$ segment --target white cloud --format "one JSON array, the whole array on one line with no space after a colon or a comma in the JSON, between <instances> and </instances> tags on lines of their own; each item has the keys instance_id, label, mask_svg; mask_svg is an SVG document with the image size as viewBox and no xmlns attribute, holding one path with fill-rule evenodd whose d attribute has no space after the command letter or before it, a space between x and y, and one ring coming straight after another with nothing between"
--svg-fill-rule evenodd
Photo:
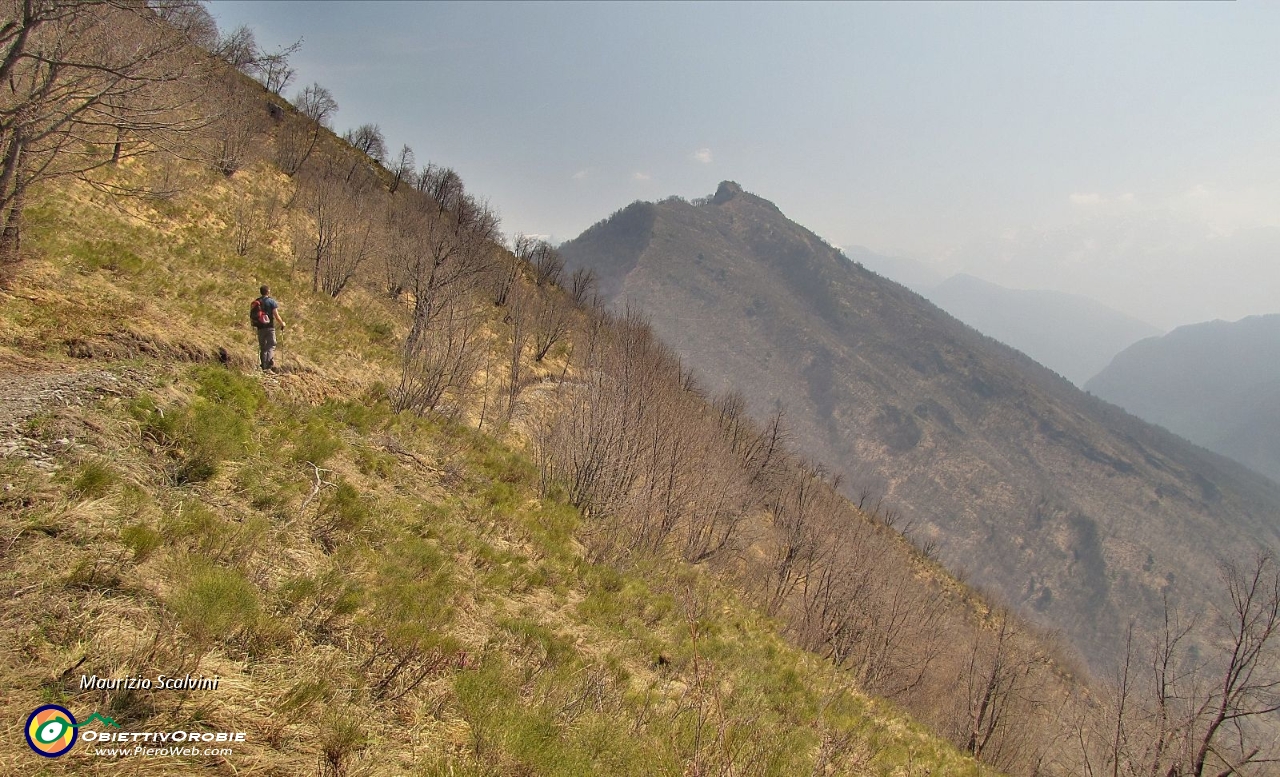
<instances>
[{"instance_id":1,"label":"white cloud","mask_svg":"<svg viewBox=\"0 0 1280 777\"><path fill-rule=\"evenodd\" d=\"M530 234L525 235L534 240L539 240L547 242L551 242L553 238L553 235L546 233L534 233Z\"/></svg>"},{"instance_id":2,"label":"white cloud","mask_svg":"<svg viewBox=\"0 0 1280 777\"><path fill-rule=\"evenodd\" d=\"M1073 205L1084 206L1090 206L1100 204L1104 199L1100 194L1096 193L1073 193L1069 195L1069 200Z\"/></svg>"},{"instance_id":3,"label":"white cloud","mask_svg":"<svg viewBox=\"0 0 1280 777\"><path fill-rule=\"evenodd\" d=\"M571 176L573 180L581 181L587 178L591 171L591 168L586 168L576 172Z\"/></svg>"},{"instance_id":4,"label":"white cloud","mask_svg":"<svg viewBox=\"0 0 1280 777\"><path fill-rule=\"evenodd\" d=\"M1132 204L1135 200L1135 196L1132 192L1128 192L1113 196L1104 195L1096 192L1070 194L1068 199L1072 205L1086 207L1122 204Z\"/></svg>"},{"instance_id":5,"label":"white cloud","mask_svg":"<svg viewBox=\"0 0 1280 777\"><path fill-rule=\"evenodd\" d=\"M704 148L697 149L691 156L692 159L703 164L710 164L713 160L711 148Z\"/></svg>"},{"instance_id":6,"label":"white cloud","mask_svg":"<svg viewBox=\"0 0 1280 777\"><path fill-rule=\"evenodd\" d=\"M650 174L642 172L635 172L632 176L632 180L644 182L645 181L649 181L653 178Z\"/></svg>"}]
</instances>

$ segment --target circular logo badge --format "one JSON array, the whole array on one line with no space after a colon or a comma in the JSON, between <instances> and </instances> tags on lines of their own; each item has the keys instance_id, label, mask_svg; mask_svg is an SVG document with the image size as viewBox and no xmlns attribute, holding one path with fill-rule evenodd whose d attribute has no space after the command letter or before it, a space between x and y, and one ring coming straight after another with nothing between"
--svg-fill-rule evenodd
<instances>
[{"instance_id":1,"label":"circular logo badge","mask_svg":"<svg viewBox=\"0 0 1280 777\"><path fill-rule=\"evenodd\" d=\"M25 729L27 743L39 755L51 758L58 757L68 752L74 745L78 736L75 718L70 711L61 706L50 704L35 709L29 716Z\"/></svg>"}]
</instances>

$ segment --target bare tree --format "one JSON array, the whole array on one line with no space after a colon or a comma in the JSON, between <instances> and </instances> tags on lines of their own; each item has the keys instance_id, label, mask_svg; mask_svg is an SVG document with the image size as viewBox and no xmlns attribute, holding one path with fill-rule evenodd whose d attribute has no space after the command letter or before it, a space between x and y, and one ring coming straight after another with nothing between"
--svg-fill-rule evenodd
<instances>
[{"instance_id":1,"label":"bare tree","mask_svg":"<svg viewBox=\"0 0 1280 777\"><path fill-rule=\"evenodd\" d=\"M296 76L296 70L290 66L289 60L301 47L303 41L300 40L271 54L261 55L254 64L254 68L258 76L268 91L276 95L281 95Z\"/></svg>"},{"instance_id":2,"label":"bare tree","mask_svg":"<svg viewBox=\"0 0 1280 777\"><path fill-rule=\"evenodd\" d=\"M586 346L578 350L583 380L566 388L555 408L535 431L535 442L544 484L559 480L567 491L568 499L597 524L593 531L593 553L600 557L627 541L618 531L628 500L641 476L644 441L634 431L647 421L650 413L656 411L659 385L673 373L674 356L654 338L644 319L630 309L621 320L599 318L588 328Z\"/></svg>"},{"instance_id":3,"label":"bare tree","mask_svg":"<svg viewBox=\"0 0 1280 777\"><path fill-rule=\"evenodd\" d=\"M1265 747L1256 727L1280 709L1280 653L1277 649L1277 630L1280 625L1280 572L1270 554L1260 554L1246 569L1227 561L1222 568L1222 579L1230 603L1218 616L1216 641L1221 650L1202 701L1195 708L1189 729L1189 760L1186 773L1199 777L1209 773L1220 775L1236 774L1246 765L1280 762L1274 747Z\"/></svg>"},{"instance_id":4,"label":"bare tree","mask_svg":"<svg viewBox=\"0 0 1280 777\"><path fill-rule=\"evenodd\" d=\"M580 307L586 307L596 293L598 284L594 272L590 268L578 267L571 275L569 292L574 304Z\"/></svg>"},{"instance_id":5,"label":"bare tree","mask_svg":"<svg viewBox=\"0 0 1280 777\"><path fill-rule=\"evenodd\" d=\"M295 99L296 106L300 113L307 117L321 127L329 127L331 119L338 109L338 104L330 91L318 83L314 83L301 90Z\"/></svg>"},{"instance_id":6,"label":"bare tree","mask_svg":"<svg viewBox=\"0 0 1280 777\"><path fill-rule=\"evenodd\" d=\"M520 262L505 255L499 258L495 264L494 271L492 275L492 299L495 306L500 307L507 305L512 291L520 274Z\"/></svg>"},{"instance_id":7,"label":"bare tree","mask_svg":"<svg viewBox=\"0 0 1280 777\"><path fill-rule=\"evenodd\" d=\"M572 318L571 310L566 300L559 299L554 293L544 293L536 296L532 304L533 318L534 360L538 362L542 361L554 345L568 335Z\"/></svg>"},{"instance_id":8,"label":"bare tree","mask_svg":"<svg viewBox=\"0 0 1280 777\"><path fill-rule=\"evenodd\" d=\"M207 123L207 117L198 102L203 64L193 54L186 34L157 15L143 2L79 0L5 0L0 11L0 144L0 283L19 258L21 219L27 191L35 182L58 176L84 176L119 159L162 149L179 150L183 136Z\"/></svg>"},{"instance_id":9,"label":"bare tree","mask_svg":"<svg viewBox=\"0 0 1280 777\"><path fill-rule=\"evenodd\" d=\"M797 463L784 481L770 496L769 508L772 514L775 534L771 559L766 574L766 609L771 615L778 612L799 584L813 575L818 565L825 560L831 547L823 541L824 513L829 506L830 493L823 485L820 471L811 465Z\"/></svg>"},{"instance_id":10,"label":"bare tree","mask_svg":"<svg viewBox=\"0 0 1280 777\"><path fill-rule=\"evenodd\" d=\"M421 220L422 228L417 238L420 242L406 256L408 263L403 274L414 299L413 325L410 332L410 341L431 325L441 304L460 295L473 293L492 265L495 254L495 242L499 236L497 216L484 203L464 195L452 213L440 212L425 214Z\"/></svg>"},{"instance_id":11,"label":"bare tree","mask_svg":"<svg viewBox=\"0 0 1280 777\"><path fill-rule=\"evenodd\" d=\"M464 187L461 177L451 168L438 166L430 163L422 169L418 176L417 185L418 190L432 199L440 209L448 211L455 210L464 196Z\"/></svg>"},{"instance_id":12,"label":"bare tree","mask_svg":"<svg viewBox=\"0 0 1280 777\"><path fill-rule=\"evenodd\" d=\"M484 355L486 342L481 338L485 317L469 296L460 295L443 301L431 323L406 343L400 383L392 398L395 410L409 410L419 413L439 410L446 402L454 413L460 412L464 401L474 389L473 382Z\"/></svg>"},{"instance_id":13,"label":"bare tree","mask_svg":"<svg viewBox=\"0 0 1280 777\"><path fill-rule=\"evenodd\" d=\"M457 408L461 396L470 391L472 379L484 357L484 344L479 335L481 314L477 306L479 285L488 272L497 250L498 218L484 203L464 195L453 212L419 212L416 229L409 233L400 233L414 241L398 253L404 262L397 277L414 300L412 324L405 341L402 378L396 401L397 406L423 412L436 409L451 395Z\"/></svg>"},{"instance_id":14,"label":"bare tree","mask_svg":"<svg viewBox=\"0 0 1280 777\"><path fill-rule=\"evenodd\" d=\"M385 159L387 151L385 138L377 124L364 124L357 128L344 133L343 138L355 148L380 163Z\"/></svg>"},{"instance_id":15,"label":"bare tree","mask_svg":"<svg viewBox=\"0 0 1280 777\"><path fill-rule=\"evenodd\" d=\"M564 260L557 251L544 241L539 240L533 248L530 261L534 271L534 278L537 286L550 286L557 285L564 268Z\"/></svg>"},{"instance_id":16,"label":"bare tree","mask_svg":"<svg viewBox=\"0 0 1280 777\"><path fill-rule=\"evenodd\" d=\"M199 3L186 0L154 0L148 4L159 18L184 34L191 43L213 53L218 46L219 34L216 22L204 6Z\"/></svg>"},{"instance_id":17,"label":"bare tree","mask_svg":"<svg viewBox=\"0 0 1280 777\"><path fill-rule=\"evenodd\" d=\"M528 339L528 327L529 311L532 295L522 287L518 287L512 295L506 318L511 327L511 338L507 354L507 373L504 387L505 409L505 419L509 423L515 412L519 396L524 386L524 377L523 370L525 345Z\"/></svg>"},{"instance_id":18,"label":"bare tree","mask_svg":"<svg viewBox=\"0 0 1280 777\"><path fill-rule=\"evenodd\" d=\"M1038 703L1035 674L1044 659L1026 644L1010 612L1000 610L994 613L992 627L978 632L971 648L963 680L967 688L965 726L960 737L962 747L974 756L1003 769L1017 762L1020 749L1027 747L1030 738L1024 734L1022 725L1034 717L1029 714Z\"/></svg>"},{"instance_id":19,"label":"bare tree","mask_svg":"<svg viewBox=\"0 0 1280 777\"><path fill-rule=\"evenodd\" d=\"M245 25L241 25L220 38L212 51L215 55L233 67L245 73L250 73L260 59L261 53L251 28Z\"/></svg>"},{"instance_id":20,"label":"bare tree","mask_svg":"<svg viewBox=\"0 0 1280 777\"><path fill-rule=\"evenodd\" d=\"M291 82L297 72L289 64L289 59L301 49L303 41L299 40L272 53L265 53L258 44L251 28L242 24L207 47L211 53L243 73L258 78L271 93L280 95Z\"/></svg>"},{"instance_id":21,"label":"bare tree","mask_svg":"<svg viewBox=\"0 0 1280 777\"><path fill-rule=\"evenodd\" d=\"M518 262L528 267L537 286L557 285L564 267L564 261L557 251L544 240L524 234L517 234L513 241L513 252Z\"/></svg>"},{"instance_id":22,"label":"bare tree","mask_svg":"<svg viewBox=\"0 0 1280 777\"><path fill-rule=\"evenodd\" d=\"M291 176L295 175L308 160L318 144L322 131L330 126L330 120L339 108L330 91L316 82L302 90L293 99L301 117L296 120L289 120L284 123L277 139L277 161L282 171Z\"/></svg>"},{"instance_id":23,"label":"bare tree","mask_svg":"<svg viewBox=\"0 0 1280 777\"><path fill-rule=\"evenodd\" d=\"M207 138L209 167L229 177L249 162L256 146L255 140L265 132L265 115L262 111L262 101L251 92L247 91L232 79L223 77L216 80L210 87L207 98L210 104L218 106L216 118L202 134Z\"/></svg>"},{"instance_id":24,"label":"bare tree","mask_svg":"<svg viewBox=\"0 0 1280 777\"><path fill-rule=\"evenodd\" d=\"M688 430L697 435L703 461L693 463L689 499L681 532L681 555L688 563L700 563L738 550L742 527L749 513L760 502L760 493L749 485L747 476L736 463L725 442L707 416L700 411L696 426Z\"/></svg>"},{"instance_id":25,"label":"bare tree","mask_svg":"<svg viewBox=\"0 0 1280 777\"><path fill-rule=\"evenodd\" d=\"M393 164L393 179L390 189L392 193L396 192L402 182L408 178L412 178L415 173L415 159L413 150L407 145L403 145Z\"/></svg>"},{"instance_id":26,"label":"bare tree","mask_svg":"<svg viewBox=\"0 0 1280 777\"><path fill-rule=\"evenodd\" d=\"M1262 553L1245 566L1230 562L1222 563L1221 578L1226 599L1207 634L1201 632L1194 620L1186 622L1166 599L1162 627L1154 634L1145 673L1138 673L1133 629L1117 679L1108 691L1106 703L1078 720L1074 729L1085 773L1150 777L1221 777L1271 774L1280 760L1274 717L1280 710L1280 655L1276 634L1280 621L1280 571L1271 555Z\"/></svg>"},{"instance_id":27,"label":"bare tree","mask_svg":"<svg viewBox=\"0 0 1280 777\"><path fill-rule=\"evenodd\" d=\"M336 171L331 161L324 169L304 182L304 208L311 221L302 238L299 254L304 256L311 269L313 290L326 292L335 298L343 291L361 266L375 255L381 243L380 220L367 217L367 209L378 206L374 189L351 186Z\"/></svg>"},{"instance_id":28,"label":"bare tree","mask_svg":"<svg viewBox=\"0 0 1280 777\"><path fill-rule=\"evenodd\" d=\"M252 246L278 230L281 212L281 200L273 192L239 197L231 210L231 235L237 255L246 256Z\"/></svg>"}]
</instances>

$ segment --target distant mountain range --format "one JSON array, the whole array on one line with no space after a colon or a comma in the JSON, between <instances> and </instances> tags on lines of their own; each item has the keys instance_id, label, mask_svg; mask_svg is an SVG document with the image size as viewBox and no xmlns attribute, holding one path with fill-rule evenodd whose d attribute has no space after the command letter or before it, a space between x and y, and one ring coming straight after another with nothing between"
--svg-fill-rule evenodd
<instances>
[{"instance_id":1,"label":"distant mountain range","mask_svg":"<svg viewBox=\"0 0 1280 777\"><path fill-rule=\"evenodd\" d=\"M1135 342L1162 333L1156 327L1108 307L1090 298L1057 291L1010 289L961 273L922 293L930 300L965 323L994 338L1021 351L1081 387L1108 364L1114 356Z\"/></svg>"},{"instance_id":2,"label":"distant mountain range","mask_svg":"<svg viewBox=\"0 0 1280 777\"><path fill-rule=\"evenodd\" d=\"M847 491L876 490L897 508L919 542L937 547L942 559L1045 624L1061 630L1099 667L1115 658L1128 620L1154 628L1165 596L1187 609L1202 610L1217 585L1217 558L1280 547L1280 485L1091 397L1021 353L979 333L911 291L854 263L811 232L788 220L773 204L725 181L713 196L693 203L674 198L655 203L635 202L561 247L569 268L592 267L608 300L647 310L657 333L675 347L714 391L738 389L758 416L783 406L798 448L847 476Z\"/></svg>"},{"instance_id":3,"label":"distant mountain range","mask_svg":"<svg viewBox=\"0 0 1280 777\"><path fill-rule=\"evenodd\" d=\"M870 270L913 289L952 315L983 333L1019 350L1081 387L1126 347L1142 339L1161 334L1156 327L1085 296L1056 291L1011 289L967 274L958 274L945 278L922 262L906 258L884 256L856 246L846 249L846 255Z\"/></svg>"},{"instance_id":4,"label":"distant mountain range","mask_svg":"<svg viewBox=\"0 0 1280 777\"><path fill-rule=\"evenodd\" d=\"M909 258L882 255L861 246L845 246L844 251L846 256L862 265L863 267L922 294L926 291L941 284L947 277L921 261Z\"/></svg>"},{"instance_id":5,"label":"distant mountain range","mask_svg":"<svg viewBox=\"0 0 1280 777\"><path fill-rule=\"evenodd\" d=\"M1118 355L1109 366L1086 384L1086 389L1142 418L1165 427L1198 444L1239 461L1280 483L1280 315L1263 315L1232 322L1216 321L1180 327L1166 335L1137 342Z\"/></svg>"}]
</instances>

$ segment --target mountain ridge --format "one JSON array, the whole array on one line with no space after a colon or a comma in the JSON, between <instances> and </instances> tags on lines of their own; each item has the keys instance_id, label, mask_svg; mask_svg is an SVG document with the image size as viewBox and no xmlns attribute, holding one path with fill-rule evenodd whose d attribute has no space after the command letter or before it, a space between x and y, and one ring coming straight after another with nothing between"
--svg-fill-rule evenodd
<instances>
[{"instance_id":1,"label":"mountain ridge","mask_svg":"<svg viewBox=\"0 0 1280 777\"><path fill-rule=\"evenodd\" d=\"M1088 390L1153 423L1159 424L1195 443L1240 462L1280 483L1280 398L1280 314L1252 316L1233 322L1219 320L1180 327L1163 336L1144 339L1117 355L1109 365L1085 385Z\"/></svg>"},{"instance_id":2,"label":"mountain ridge","mask_svg":"<svg viewBox=\"0 0 1280 777\"><path fill-rule=\"evenodd\" d=\"M920 293L932 302L978 330L1025 353L1081 387L1108 364L1123 349L1142 339L1162 334L1156 327L1088 297L1054 290L1008 288L961 272Z\"/></svg>"},{"instance_id":3,"label":"mountain ridge","mask_svg":"<svg viewBox=\"0 0 1280 777\"><path fill-rule=\"evenodd\" d=\"M817 236L730 184L722 184L713 197L689 202L673 198L646 205L648 237L632 234L635 223L601 222L561 247L569 267L591 267L599 273L607 300L647 311L655 328L715 390L740 387L754 413L765 414L783 404L796 437L831 469L849 475L847 490L874 490L915 522L917 539L1044 623L1066 631L1097 667L1113 659L1126 615L1149 622L1166 594L1190 604L1215 573L1213 560L1181 549L1209 547L1226 556L1280 541L1273 517L1280 490L1268 481L1084 394L1047 368L967 326L915 293L850 262ZM620 233L640 248L628 270L595 257L613 255ZM1155 525L1160 538L1143 536Z\"/></svg>"}]
</instances>

